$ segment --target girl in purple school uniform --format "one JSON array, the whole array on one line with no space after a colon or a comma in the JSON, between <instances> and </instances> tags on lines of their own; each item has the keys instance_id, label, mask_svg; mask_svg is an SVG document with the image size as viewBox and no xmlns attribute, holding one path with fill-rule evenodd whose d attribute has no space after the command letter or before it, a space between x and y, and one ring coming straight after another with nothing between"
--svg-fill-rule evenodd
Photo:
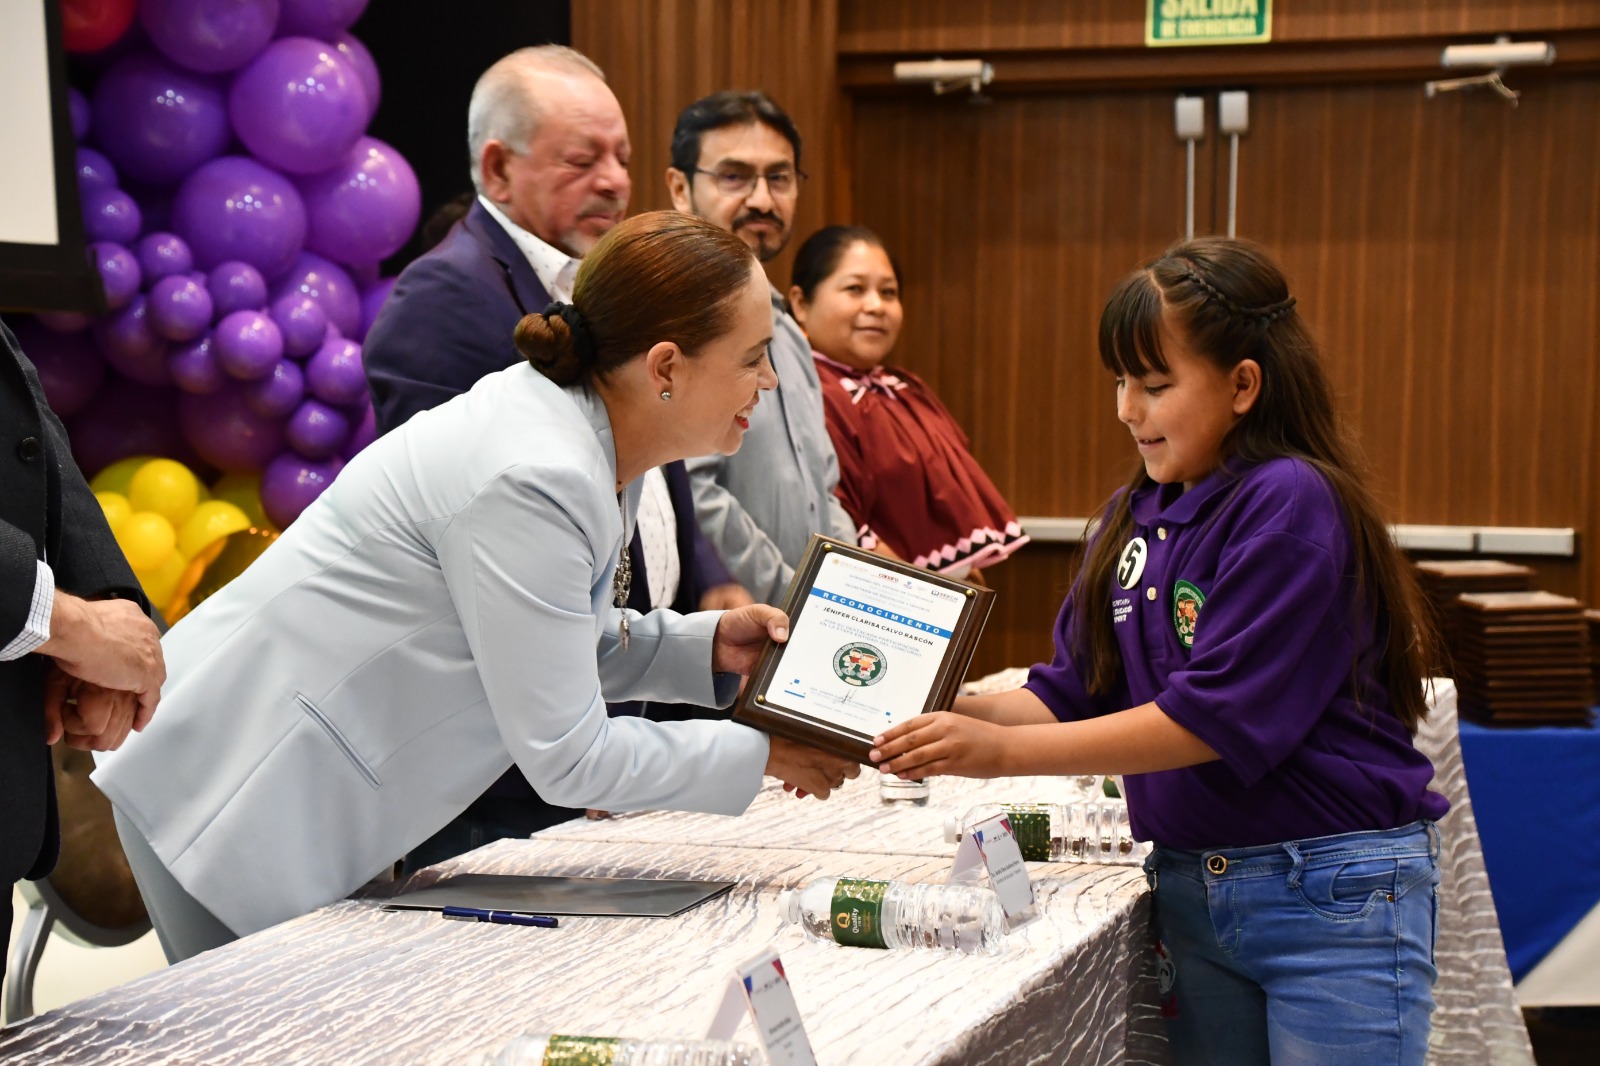
<instances>
[{"instance_id":1,"label":"girl in purple school uniform","mask_svg":"<svg viewBox=\"0 0 1600 1066\"><path fill-rule=\"evenodd\" d=\"M1205 237L1180 244L1121 282L1105 308L1098 337L1102 363L1116 375L1117 416L1130 430L1143 464L1107 507L1056 625L1054 662L1034 667L1022 690L959 700L953 713L922 716L877 738L873 759L900 777L1122 773L1135 834L1156 844L1147 866L1161 940L1163 1004L1175 1055L1183 1063L1422 1063L1427 1046L1435 970L1437 821L1449 805L1428 787L1433 769L1409 738L1427 711L1423 684L1433 639L1416 583L1363 480L1359 449L1340 424L1315 347L1280 271L1259 248L1242 241Z\"/></svg>"}]
</instances>

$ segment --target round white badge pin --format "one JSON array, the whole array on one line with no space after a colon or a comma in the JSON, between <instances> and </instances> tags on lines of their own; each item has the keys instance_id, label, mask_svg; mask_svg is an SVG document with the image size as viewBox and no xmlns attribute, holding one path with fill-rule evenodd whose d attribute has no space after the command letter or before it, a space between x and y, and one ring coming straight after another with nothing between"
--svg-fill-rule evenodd
<instances>
[{"instance_id":1,"label":"round white badge pin","mask_svg":"<svg viewBox=\"0 0 1600 1066\"><path fill-rule=\"evenodd\" d=\"M1125 590L1130 589L1137 584L1144 571L1148 556L1148 546L1144 538L1136 537L1128 542L1120 556L1117 569L1117 578L1119 586Z\"/></svg>"}]
</instances>

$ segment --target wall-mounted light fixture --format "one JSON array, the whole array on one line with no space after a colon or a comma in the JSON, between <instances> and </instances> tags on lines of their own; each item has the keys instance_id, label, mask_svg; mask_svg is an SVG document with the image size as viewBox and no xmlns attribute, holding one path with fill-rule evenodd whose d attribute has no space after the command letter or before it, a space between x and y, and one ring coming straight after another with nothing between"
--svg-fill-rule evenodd
<instances>
[{"instance_id":1,"label":"wall-mounted light fixture","mask_svg":"<svg viewBox=\"0 0 1600 1066\"><path fill-rule=\"evenodd\" d=\"M1555 58L1555 45L1541 41L1512 43L1508 37L1500 36L1494 44L1446 46L1441 53L1441 66L1447 69L1493 68L1484 73L1456 78L1432 80L1425 84L1425 94L1429 99L1442 92L1481 87L1488 88L1515 105L1521 93L1506 86L1501 78L1509 66L1551 65Z\"/></svg>"},{"instance_id":2,"label":"wall-mounted light fixture","mask_svg":"<svg viewBox=\"0 0 1600 1066\"><path fill-rule=\"evenodd\" d=\"M979 59L961 60L935 60L896 62L893 69L894 77L897 82L912 84L931 84L936 95L966 87L975 95L981 94L982 88L992 82L994 75L992 65Z\"/></svg>"}]
</instances>

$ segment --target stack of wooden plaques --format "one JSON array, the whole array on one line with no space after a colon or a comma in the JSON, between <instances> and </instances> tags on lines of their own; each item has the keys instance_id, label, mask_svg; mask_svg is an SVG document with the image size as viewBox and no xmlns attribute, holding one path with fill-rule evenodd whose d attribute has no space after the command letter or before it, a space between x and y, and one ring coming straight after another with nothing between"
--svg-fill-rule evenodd
<instances>
[{"instance_id":1,"label":"stack of wooden plaques","mask_svg":"<svg viewBox=\"0 0 1600 1066\"><path fill-rule=\"evenodd\" d=\"M1460 703L1461 715L1496 725L1589 724L1594 694L1588 621L1578 600L1541 591L1470 593L1459 596L1450 639Z\"/></svg>"},{"instance_id":2,"label":"stack of wooden plaques","mask_svg":"<svg viewBox=\"0 0 1600 1066\"><path fill-rule=\"evenodd\" d=\"M1454 622L1457 596L1464 594L1531 590L1534 572L1530 567L1489 559L1466 560L1422 560L1415 563L1421 588L1433 606L1438 623L1447 633Z\"/></svg>"},{"instance_id":3,"label":"stack of wooden plaques","mask_svg":"<svg viewBox=\"0 0 1600 1066\"><path fill-rule=\"evenodd\" d=\"M1597 695L1600 695L1600 610L1592 609L1585 609L1585 617L1589 624L1590 655L1591 671L1595 683Z\"/></svg>"}]
</instances>

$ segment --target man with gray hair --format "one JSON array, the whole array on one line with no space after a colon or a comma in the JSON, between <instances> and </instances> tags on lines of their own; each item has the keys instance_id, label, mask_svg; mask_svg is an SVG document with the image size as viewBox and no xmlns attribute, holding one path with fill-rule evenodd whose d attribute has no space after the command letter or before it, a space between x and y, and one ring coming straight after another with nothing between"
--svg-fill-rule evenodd
<instances>
[{"instance_id":1,"label":"man with gray hair","mask_svg":"<svg viewBox=\"0 0 1600 1066\"><path fill-rule=\"evenodd\" d=\"M496 62L478 79L468 109L468 142L476 201L460 224L437 247L409 266L366 337L364 356L379 431L384 432L467 389L482 377L518 360L511 333L523 314L542 311L552 299L569 300L579 258L624 217L632 187L627 168L630 152L625 118L597 65L571 48L548 45L518 50Z\"/></svg>"},{"instance_id":2,"label":"man with gray hair","mask_svg":"<svg viewBox=\"0 0 1600 1066\"><path fill-rule=\"evenodd\" d=\"M468 212L436 247L407 267L364 340L363 355L379 432L385 432L471 388L479 379L521 360L512 335L523 315L544 311L552 301L570 302L580 259L624 217L630 192L628 131L620 106L596 64L568 47L547 45L518 50L496 62L479 78L468 108L468 140L476 198ZM682 462L647 472L630 557L633 578L626 606L644 612L664 606L683 612L743 606L752 599L731 577L695 522L692 489ZM514 767L466 812L407 857L408 869L430 864L503 836L522 836L580 813L544 804ZM686 717L706 712L646 705L651 718ZM643 713L643 706L614 704L611 713Z\"/></svg>"}]
</instances>

